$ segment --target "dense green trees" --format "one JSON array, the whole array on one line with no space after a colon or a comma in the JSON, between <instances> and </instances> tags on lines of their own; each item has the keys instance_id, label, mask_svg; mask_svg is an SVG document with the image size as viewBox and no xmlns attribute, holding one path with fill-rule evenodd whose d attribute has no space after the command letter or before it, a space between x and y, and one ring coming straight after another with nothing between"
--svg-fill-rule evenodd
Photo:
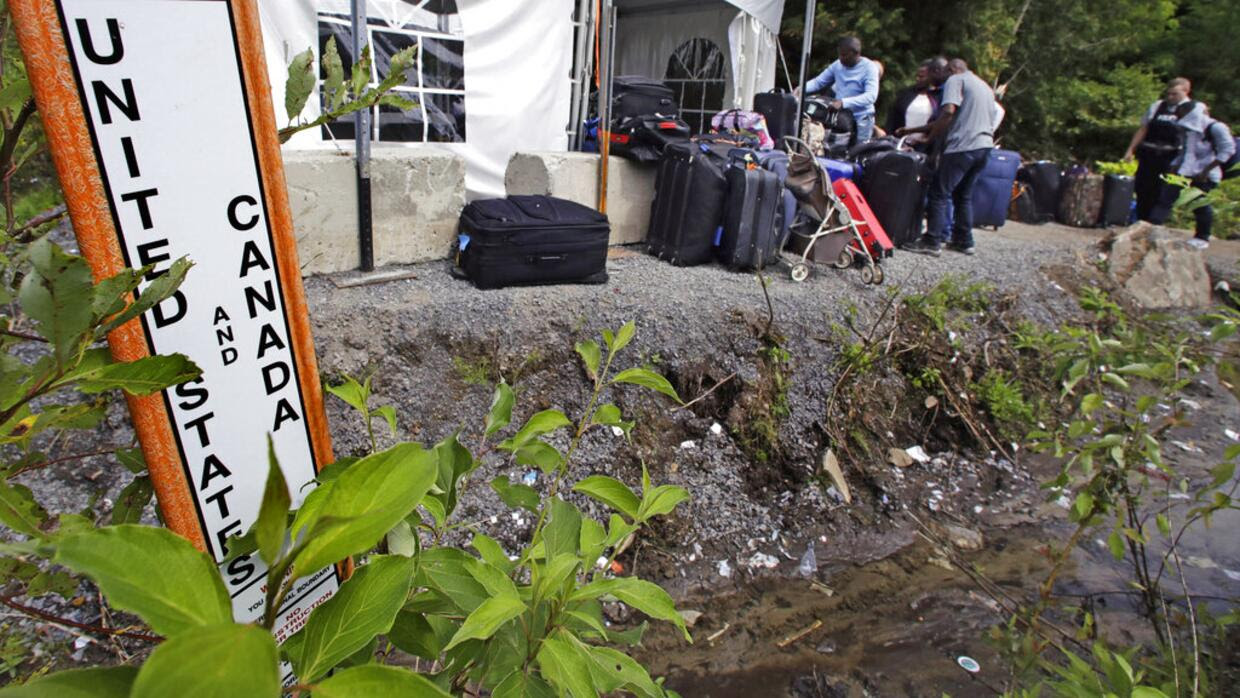
<instances>
[{"instance_id":1,"label":"dense green trees","mask_svg":"<svg viewBox=\"0 0 1240 698\"><path fill-rule=\"evenodd\" d=\"M866 54L885 63L886 73L879 105L881 118L896 91L909 83L917 62L938 53L965 58L980 76L1003 89L1008 118L1001 132L1004 144L1027 155L1085 162L1119 159L1143 110L1159 95L1163 82L1180 73L1195 80L1197 97L1207 102L1220 120L1240 122L1240 97L1230 88L1240 61L1240 14L1231 0L961 0L943 2L832 0L819 2L811 70L821 70L834 58L836 38L852 32L864 38ZM798 0L788 0L782 42L793 71L798 69L805 6Z\"/></svg>"}]
</instances>

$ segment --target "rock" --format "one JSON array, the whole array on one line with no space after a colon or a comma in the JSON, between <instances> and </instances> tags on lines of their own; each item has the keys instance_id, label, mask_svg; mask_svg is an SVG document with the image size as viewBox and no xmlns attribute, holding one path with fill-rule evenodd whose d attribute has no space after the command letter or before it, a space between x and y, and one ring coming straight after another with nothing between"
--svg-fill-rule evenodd
<instances>
[{"instance_id":1,"label":"rock","mask_svg":"<svg viewBox=\"0 0 1240 698\"><path fill-rule=\"evenodd\" d=\"M894 466L902 468L910 467L915 462L912 456L909 455L906 450L896 447L889 448L889 462Z\"/></svg>"},{"instance_id":2,"label":"rock","mask_svg":"<svg viewBox=\"0 0 1240 698\"><path fill-rule=\"evenodd\" d=\"M1142 222L1111 234L1101 245L1109 251L1107 274L1134 303L1145 308L1199 308L1208 306L1211 301L1211 284L1203 253L1187 244L1184 238L1163 227Z\"/></svg>"},{"instance_id":3,"label":"rock","mask_svg":"<svg viewBox=\"0 0 1240 698\"><path fill-rule=\"evenodd\" d=\"M958 548L965 551L976 551L981 550L984 544L983 537L981 533L977 531L959 526L951 525L945 525L944 530L945 534L953 545Z\"/></svg>"},{"instance_id":4,"label":"rock","mask_svg":"<svg viewBox=\"0 0 1240 698\"><path fill-rule=\"evenodd\" d=\"M688 628L693 628L703 615L702 611L692 610L683 610L678 612Z\"/></svg>"},{"instance_id":5,"label":"rock","mask_svg":"<svg viewBox=\"0 0 1240 698\"><path fill-rule=\"evenodd\" d=\"M624 623L631 619L633 614L632 609L623 603L619 602L607 602L602 604L603 616L612 623Z\"/></svg>"},{"instance_id":6,"label":"rock","mask_svg":"<svg viewBox=\"0 0 1240 698\"><path fill-rule=\"evenodd\" d=\"M824 454L822 460L822 468L830 477L836 489L845 503L850 504L852 500L850 489L837 459L832 450L828 449Z\"/></svg>"}]
</instances>

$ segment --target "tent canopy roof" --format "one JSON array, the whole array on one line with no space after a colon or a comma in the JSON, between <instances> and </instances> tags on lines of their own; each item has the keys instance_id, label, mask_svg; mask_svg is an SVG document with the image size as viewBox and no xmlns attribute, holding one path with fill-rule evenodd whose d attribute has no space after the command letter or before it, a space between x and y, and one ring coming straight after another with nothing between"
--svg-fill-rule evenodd
<instances>
[{"instance_id":1,"label":"tent canopy roof","mask_svg":"<svg viewBox=\"0 0 1240 698\"><path fill-rule=\"evenodd\" d=\"M719 0L717 4L730 4L752 15L764 26L773 33L778 34L785 0ZM622 11L656 11L688 8L699 9L712 3L705 3L700 0L615 0L615 5Z\"/></svg>"}]
</instances>

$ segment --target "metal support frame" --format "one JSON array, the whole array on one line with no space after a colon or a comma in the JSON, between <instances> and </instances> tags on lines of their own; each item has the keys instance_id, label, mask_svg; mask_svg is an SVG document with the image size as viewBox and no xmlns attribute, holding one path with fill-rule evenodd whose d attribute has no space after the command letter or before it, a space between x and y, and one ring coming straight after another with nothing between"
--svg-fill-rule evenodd
<instances>
[{"instance_id":1,"label":"metal support frame","mask_svg":"<svg viewBox=\"0 0 1240 698\"><path fill-rule=\"evenodd\" d=\"M807 0L805 21L804 36L799 78L798 121L798 130L801 116L804 112L803 105L806 98L805 90L807 83L810 58L812 51L812 46L817 0Z\"/></svg>"},{"instance_id":2,"label":"metal support frame","mask_svg":"<svg viewBox=\"0 0 1240 698\"><path fill-rule=\"evenodd\" d=\"M373 271L374 265L370 164L371 126L371 109L360 109L354 115L355 132L354 136L358 211L358 226L360 269L364 271ZM365 0L351 0L351 13L352 47L354 60L360 60L367 30L366 5Z\"/></svg>"},{"instance_id":3,"label":"metal support frame","mask_svg":"<svg viewBox=\"0 0 1240 698\"><path fill-rule=\"evenodd\" d=\"M578 0L572 91L570 110L570 122L567 130L570 151L579 151L585 136L583 126L589 107L591 79L593 73L594 8L597 0Z\"/></svg>"},{"instance_id":4,"label":"metal support frame","mask_svg":"<svg viewBox=\"0 0 1240 698\"><path fill-rule=\"evenodd\" d=\"M600 50L600 86L598 92L600 167L598 202L598 210L605 214L607 210L607 197L610 142L610 129L613 69L614 63L614 38L616 11L611 0L600 0L601 25L600 32L602 44Z\"/></svg>"}]
</instances>

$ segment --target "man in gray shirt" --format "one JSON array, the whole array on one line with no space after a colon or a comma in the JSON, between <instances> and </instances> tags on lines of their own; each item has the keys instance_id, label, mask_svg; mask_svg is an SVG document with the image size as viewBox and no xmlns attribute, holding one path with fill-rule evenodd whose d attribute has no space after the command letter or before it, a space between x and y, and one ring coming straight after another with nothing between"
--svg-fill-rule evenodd
<instances>
[{"instance_id":1,"label":"man in gray shirt","mask_svg":"<svg viewBox=\"0 0 1240 698\"><path fill-rule=\"evenodd\" d=\"M940 62L933 79L944 87L939 117L923 128L897 131L897 136L924 130L929 132L931 142L943 138L943 154L929 192L927 233L908 247L911 251L938 256L945 242L949 249L968 255L975 253L972 231L972 192L977 179L987 164L994 145L993 136L997 111L993 91L986 83L970 71L964 60L954 59L944 68ZM947 207L949 199L953 204L954 214L950 240L946 237L949 218Z\"/></svg>"}]
</instances>

